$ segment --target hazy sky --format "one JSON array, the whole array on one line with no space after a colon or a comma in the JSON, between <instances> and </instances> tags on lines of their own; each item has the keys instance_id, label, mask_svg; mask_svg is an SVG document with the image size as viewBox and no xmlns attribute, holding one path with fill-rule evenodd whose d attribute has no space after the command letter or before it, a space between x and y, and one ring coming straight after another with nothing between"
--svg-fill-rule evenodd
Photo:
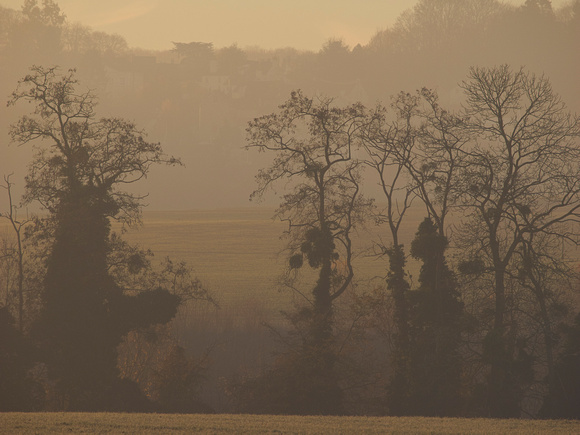
<instances>
[{"instance_id":1,"label":"hazy sky","mask_svg":"<svg viewBox=\"0 0 580 435\"><path fill-rule=\"evenodd\" d=\"M392 25L401 13L415 4L415 0L195 0L56 0L71 22L80 22L100 31L122 34L131 46L154 49L168 49L173 47L170 41L183 42L200 41L213 43L217 48L237 43L241 47L256 45L266 48L294 47L300 49L319 50L325 41L333 37L341 37L352 47L358 43L366 44L376 31ZM24 0L0 0L1 5L19 9ZM553 0L552 4L557 8L568 0ZM522 4L526 0L510 0L514 4Z\"/></svg>"}]
</instances>

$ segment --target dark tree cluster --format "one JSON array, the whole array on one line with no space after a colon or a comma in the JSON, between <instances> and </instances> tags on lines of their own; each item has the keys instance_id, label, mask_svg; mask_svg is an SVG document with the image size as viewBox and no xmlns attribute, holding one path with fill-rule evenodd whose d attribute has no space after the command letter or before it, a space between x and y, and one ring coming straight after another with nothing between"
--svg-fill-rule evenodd
<instances>
[{"instance_id":1,"label":"dark tree cluster","mask_svg":"<svg viewBox=\"0 0 580 435\"><path fill-rule=\"evenodd\" d=\"M145 177L153 164L179 164L179 160L165 156L159 144L145 141L143 132L127 121L114 118L96 118L95 98L90 91L82 91L73 71L62 73L56 68L33 67L30 74L21 81L9 104L25 101L33 105L33 115L23 117L11 129L12 140L19 144L42 140L48 145L38 146L26 180L26 202L39 201L48 213L44 220L49 224L35 229L35 237L44 239L50 248L44 258L40 312L29 326L26 340L13 329L7 308L2 309L2 330L6 337L6 372L15 375L11 383L33 383L44 388L44 408L59 410L150 410L136 384L120 378L117 349L126 333L165 324L174 317L181 302L188 297L209 298L195 281L177 288L176 284L164 286L160 279L145 284L137 294L129 294L122 285L127 275L136 275L148 266L143 254L125 244L111 233L111 220L115 219L130 224L139 220L141 197L121 188ZM41 362L47 373L34 377L26 371ZM15 385L6 385L2 398L14 393ZM17 399L12 407L27 409ZM30 403L40 403L31 396ZM30 387L28 395L36 392ZM126 272L120 272L124 263Z\"/></svg>"},{"instance_id":2,"label":"dark tree cluster","mask_svg":"<svg viewBox=\"0 0 580 435\"><path fill-rule=\"evenodd\" d=\"M273 165L257 174L260 195L275 182L290 181L277 215L289 223L290 273L295 274L305 263L319 271L310 291L290 280L286 284L306 301L287 317L292 331L272 369L237 386L244 411L325 414L343 413L351 390L359 390L346 370L353 357L344 354L344 319L337 323L338 296L354 294L352 259L356 251L350 234L371 218L385 225L393 242L389 246L378 242L379 253L389 259L381 303L390 310L390 326L379 323L376 297L367 297L367 315L359 314L348 327L349 337L366 316L369 326L386 332L390 357L385 361L383 411L389 414L443 416L480 415L509 418L540 411L523 404L533 388L546 388L544 416L578 416L555 403L576 393L572 341L560 341L557 324L564 324L574 307L564 301L578 281L569 260L576 245L580 210L579 169L580 119L570 114L545 77L504 66L471 69L468 79L461 84L466 96L465 108L457 115L441 107L436 93L425 88L414 94L401 93L393 99L391 116L383 106L370 110L359 104L338 109L329 99L311 99L296 91L277 113L251 121L248 130L249 147L274 154ZM421 264L417 286L412 283L400 232L414 201L422 203L428 217L420 224L409 253ZM383 193L382 208L360 196L364 177L374 175ZM445 254L449 250L460 260L449 266ZM572 338L574 327L568 327L566 334ZM561 388L570 383L570 391Z\"/></svg>"}]
</instances>

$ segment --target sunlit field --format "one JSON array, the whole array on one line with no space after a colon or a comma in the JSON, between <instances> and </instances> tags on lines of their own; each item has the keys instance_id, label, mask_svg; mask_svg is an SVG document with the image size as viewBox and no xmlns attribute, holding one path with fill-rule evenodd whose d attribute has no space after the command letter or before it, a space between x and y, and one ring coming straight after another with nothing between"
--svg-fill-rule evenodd
<instances>
[{"instance_id":1,"label":"sunlit field","mask_svg":"<svg viewBox=\"0 0 580 435\"><path fill-rule=\"evenodd\" d=\"M229 316L242 318L247 321L247 311L259 309L268 320L276 318L281 310L290 308L293 298L301 298L280 284L280 279L287 267L288 252L284 250L289 240L284 236L288 224L272 218L275 212L271 209L256 207L234 209L177 211L144 211L142 225L130 229L122 236L128 241L154 253L153 263L159 263L168 256L175 261L185 261L218 302L223 312L227 311ZM359 230L353 237L355 276L354 284L361 290L382 284L388 265L387 258L375 255L373 244L378 241L388 246L391 241L386 228L378 229L370 219L368 226ZM401 240L408 247L420 222L424 217L423 209L417 206L411 209L401 229ZM0 220L0 238L13 239L13 232L7 220ZM306 267L300 273L313 281L317 275ZM306 278L303 289L307 295L311 286ZM120 225L112 225L115 231L121 231ZM412 259L408 265L412 273L414 267ZM197 304L197 309L204 309L203 304Z\"/></svg>"},{"instance_id":2,"label":"sunlit field","mask_svg":"<svg viewBox=\"0 0 580 435\"><path fill-rule=\"evenodd\" d=\"M224 308L244 304L248 301L259 301L269 308L275 310L286 307L291 297L290 291L280 291L279 279L286 267L287 253L283 251L288 241L283 235L288 224L272 219L273 210L261 208L247 208L209 211L144 212L143 226L130 230L125 236L128 240L154 252L156 261L160 261L166 256L187 262L203 282L215 295ZM384 243L388 245L390 241L388 233L381 234L371 222L368 228L362 229L357 233L354 243L358 252L355 265L358 282L362 284L375 277L386 275L387 259L372 255L372 239L380 235ZM407 225L402 228L402 241L409 243L423 215L419 207L410 214Z\"/></svg>"},{"instance_id":3,"label":"sunlit field","mask_svg":"<svg viewBox=\"0 0 580 435\"><path fill-rule=\"evenodd\" d=\"M399 418L391 417L307 417L285 416L227 415L135 414L94 413L0 413L0 432L9 434L68 433L148 434L204 433L246 433L257 434L261 433L310 434L357 434L374 433L452 434L456 433L467 434L567 434L580 433L580 421L558 420L534 420L448 419L416 417Z\"/></svg>"},{"instance_id":4,"label":"sunlit field","mask_svg":"<svg viewBox=\"0 0 580 435\"><path fill-rule=\"evenodd\" d=\"M278 255L284 246L284 242L280 238L285 228L283 223L271 221L271 211L259 209L238 210L170 212L145 212L142 227L130 230L125 236L128 240L154 252L156 262L168 256L175 260L186 261L194 270L196 275L216 297L222 306L236 305L242 301L256 298L274 305L279 296L276 291L271 291L281 270L280 266L283 256Z\"/></svg>"}]
</instances>

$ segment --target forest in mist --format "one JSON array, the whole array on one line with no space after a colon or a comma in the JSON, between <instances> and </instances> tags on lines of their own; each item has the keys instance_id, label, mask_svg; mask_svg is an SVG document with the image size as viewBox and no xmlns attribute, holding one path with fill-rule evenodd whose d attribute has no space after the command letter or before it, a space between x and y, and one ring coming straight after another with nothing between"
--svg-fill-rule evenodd
<instances>
[{"instance_id":1,"label":"forest in mist","mask_svg":"<svg viewBox=\"0 0 580 435\"><path fill-rule=\"evenodd\" d=\"M114 411L328 415L403 415L517 418L580 418L580 314L578 248L580 241L580 64L580 0L554 8L549 0L527 0L518 5L495 0L420 0L363 45L349 46L336 34L315 51L214 45L212 41L172 41L173 49L164 51L130 47L124 37L70 22L56 0L25 0L19 10L0 5L0 120L0 367L0 411Z\"/></svg>"},{"instance_id":2,"label":"forest in mist","mask_svg":"<svg viewBox=\"0 0 580 435\"><path fill-rule=\"evenodd\" d=\"M128 118L146 131L151 141L160 141L167 152L182 158L185 167L168 171L157 167L138 188L149 193L148 208L159 210L214 208L248 205L249 194L254 188L254 175L266 162L258 155L244 151L246 121L272 111L297 88L309 95L325 95L343 103L374 104L379 101L388 105L391 97L401 91L412 92L423 87L436 89L442 101L456 108L463 100L458 84L466 75L470 66L511 65L546 75L573 112L579 110L580 86L576 77L580 67L575 30L573 4L556 11L542 9L543 2L539 6L517 7L494 1L467 2L426 2L400 16L394 26L378 33L364 46L349 47L341 42L340 35L324 44L317 53L286 48L275 50L244 49L236 46L214 47L211 41L176 41L175 50L164 52L132 50L120 36L103 34L56 17L39 17L27 21L19 11L1 8L1 34L0 95L7 99L18 80L26 75L30 65L59 66L64 70L75 67L83 86L94 90L99 99L99 114ZM2 173L15 172L13 181L22 180L30 155L12 145L3 148ZM1 104L0 115L2 137L6 139L8 126L22 114ZM20 195L23 187L20 181L15 187Z\"/></svg>"}]
</instances>

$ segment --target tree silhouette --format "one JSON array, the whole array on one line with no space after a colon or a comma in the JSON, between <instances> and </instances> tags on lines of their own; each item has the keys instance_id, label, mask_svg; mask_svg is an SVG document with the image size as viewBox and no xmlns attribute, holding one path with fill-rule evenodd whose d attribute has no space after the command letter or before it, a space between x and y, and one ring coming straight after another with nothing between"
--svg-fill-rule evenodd
<instances>
[{"instance_id":1,"label":"tree silhouette","mask_svg":"<svg viewBox=\"0 0 580 435\"><path fill-rule=\"evenodd\" d=\"M180 298L161 288L129 297L109 273L107 260L110 249L110 218L130 223L139 219L140 197L121 190L121 185L133 183L146 176L151 165L160 163L177 164L178 160L165 157L159 144L145 142L142 133L132 124L119 119L95 119L95 99L90 91L81 93L73 71L61 75L57 68L32 67L31 74L21 80L10 102L27 101L35 105L33 116L24 116L11 129L12 140L22 144L41 139L50 144L46 147L38 147L27 179L26 201L39 201L45 207L54 223L53 241L47 261L41 314L33 328L32 335L39 343L49 370L49 376L56 381L57 409L107 409L107 401L117 378L116 347L125 333L134 328L169 321L175 314Z\"/></svg>"},{"instance_id":2,"label":"tree silhouette","mask_svg":"<svg viewBox=\"0 0 580 435\"><path fill-rule=\"evenodd\" d=\"M580 400L580 314L577 314L572 325L568 325L564 326L563 331L565 338L564 345L555 368L556 386L551 390L542 407L540 414L543 418L557 418L576 419L580 418L580 410L578 406Z\"/></svg>"},{"instance_id":3,"label":"tree silhouette","mask_svg":"<svg viewBox=\"0 0 580 435\"><path fill-rule=\"evenodd\" d=\"M461 312L456 285L446 264L444 254L447 243L444 226L452 205L452 188L460 163L460 151L465 142L461 119L440 107L436 92L423 88L415 94L402 92L393 98L392 108L396 119L389 121L386 116L387 110L379 106L374 122L370 123L363 136L368 157L366 162L377 174L386 204L376 219L387 224L393 243L389 246L379 245L380 253L388 255L389 263L386 283L393 300L394 331L391 353L391 372L387 400L390 412L397 415L413 414L450 415L457 413L458 372L457 351L459 340L458 316ZM413 291L407 278L405 250L400 240L399 230L414 199L422 202L429 217L421 225L411 248L412 255L423 262L419 289ZM440 395L440 400L430 402L428 398L430 394ZM447 309L447 318L443 319L437 313ZM455 322L451 332L446 322ZM432 340L438 343L436 350L432 348Z\"/></svg>"},{"instance_id":4,"label":"tree silhouette","mask_svg":"<svg viewBox=\"0 0 580 435\"><path fill-rule=\"evenodd\" d=\"M6 306L0 306L0 411L28 411L39 410L42 399L39 386L29 377L27 372L31 369L35 360L35 350L31 342L16 329L10 312Z\"/></svg>"},{"instance_id":5,"label":"tree silhouette","mask_svg":"<svg viewBox=\"0 0 580 435\"><path fill-rule=\"evenodd\" d=\"M360 164L353 156L359 143L357 134L366 118L365 109L359 104L341 108L333 107L331 99L313 100L296 90L278 112L255 119L248 127L248 146L276 154L271 167L260 171L257 177L259 188L254 194L260 196L275 183L285 179L292 183L292 191L283 196L283 201L277 212L277 216L289 223L290 247L294 254L290 257L290 267L296 269L301 267L305 257L310 267L320 270L310 298L303 292L310 305L303 313L307 324L300 355L296 360L302 366L294 373L302 373L301 377L295 378L304 388L298 388L299 402L309 405L299 407L304 413L339 413L341 409L341 394L335 372L336 355L333 349L333 304L347 289L353 279L351 231L364 219L364 212L370 204L359 192Z\"/></svg>"},{"instance_id":6,"label":"tree silhouette","mask_svg":"<svg viewBox=\"0 0 580 435\"><path fill-rule=\"evenodd\" d=\"M66 19L65 14L61 12L60 8L54 0L43 0L40 7L38 0L25 0L22 6L22 20L20 26L12 37L11 43L16 50L26 49L38 56L48 57L58 55L61 48L61 35Z\"/></svg>"},{"instance_id":7,"label":"tree silhouette","mask_svg":"<svg viewBox=\"0 0 580 435\"><path fill-rule=\"evenodd\" d=\"M4 178L5 186L1 186L7 190L9 211L5 213L0 213L0 218L6 218L10 223L13 229L16 240L16 247L14 255L18 270L17 277L17 286L18 302L17 306L18 318L18 328L21 335L24 331L24 306L25 302L24 291L24 253L22 240L24 232L23 230L28 222L28 220L19 220L17 217L17 207L14 205L12 195L12 184L10 181L10 176L5 176Z\"/></svg>"},{"instance_id":8,"label":"tree silhouette","mask_svg":"<svg viewBox=\"0 0 580 435\"><path fill-rule=\"evenodd\" d=\"M422 262L419 278L419 288L409 293L411 341L410 363L411 367L411 383L409 397L410 413L416 415L450 416L459 414L461 406L460 390L461 386L461 362L460 353L463 307L453 274L447 265L444 254L447 247L447 239L439 233L431 219L427 218L421 223L411 246L411 255Z\"/></svg>"},{"instance_id":9,"label":"tree silhouette","mask_svg":"<svg viewBox=\"0 0 580 435\"><path fill-rule=\"evenodd\" d=\"M559 251L553 251L554 260L564 245L577 245L577 239L572 235L580 218L579 152L580 119L568 113L564 104L552 88L547 78L529 73L522 69L514 71L507 64L493 68L472 68L468 78L462 85L467 97L466 112L469 120L466 124L466 130L471 136L469 146L464 148L464 163L455 184L458 205L467 219L461 236L466 259L480 258L492 283L494 303L493 323L484 340L484 359L490 366L488 398L489 413L494 416L518 416L523 384L531 381L529 365L530 361L509 317L516 300L512 292L516 285L519 263L518 253L526 246L535 247L531 240L549 236L560 245ZM543 292L532 291L538 296Z\"/></svg>"}]
</instances>

